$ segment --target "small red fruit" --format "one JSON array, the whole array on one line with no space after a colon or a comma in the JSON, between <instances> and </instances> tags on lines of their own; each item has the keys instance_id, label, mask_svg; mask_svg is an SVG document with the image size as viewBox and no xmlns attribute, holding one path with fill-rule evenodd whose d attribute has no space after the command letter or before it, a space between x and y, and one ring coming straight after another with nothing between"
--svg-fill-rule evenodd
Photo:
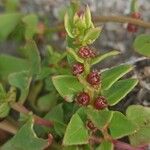
<instances>
[{"instance_id":1,"label":"small red fruit","mask_svg":"<svg viewBox=\"0 0 150 150\"><path fill-rule=\"evenodd\" d=\"M138 26L134 25L130 23L128 23L127 28L128 32L130 32L134 33L138 31ZM141 14L138 12L133 12L131 15L132 18L137 19L141 19Z\"/></svg>"},{"instance_id":2,"label":"small red fruit","mask_svg":"<svg viewBox=\"0 0 150 150\"><path fill-rule=\"evenodd\" d=\"M94 130L96 128L90 119L89 121L88 119L86 126L87 124L87 126L90 130Z\"/></svg>"},{"instance_id":3,"label":"small red fruit","mask_svg":"<svg viewBox=\"0 0 150 150\"><path fill-rule=\"evenodd\" d=\"M73 65L72 69L73 75L78 75L82 73L83 73L84 69L84 65L81 63L77 63Z\"/></svg>"},{"instance_id":4,"label":"small red fruit","mask_svg":"<svg viewBox=\"0 0 150 150\"><path fill-rule=\"evenodd\" d=\"M138 27L137 26L130 23L128 23L127 28L128 32L130 32L134 33L138 31Z\"/></svg>"},{"instance_id":5,"label":"small red fruit","mask_svg":"<svg viewBox=\"0 0 150 150\"><path fill-rule=\"evenodd\" d=\"M94 107L98 110L106 108L108 105L106 101L106 98L104 96L100 96L96 98L94 103Z\"/></svg>"},{"instance_id":6,"label":"small red fruit","mask_svg":"<svg viewBox=\"0 0 150 150\"><path fill-rule=\"evenodd\" d=\"M95 70L91 72L87 75L87 82L92 85L99 85L100 81L100 76L97 70Z\"/></svg>"},{"instance_id":7,"label":"small red fruit","mask_svg":"<svg viewBox=\"0 0 150 150\"><path fill-rule=\"evenodd\" d=\"M90 98L89 94L85 92L81 92L77 95L76 99L79 105L86 106L89 104Z\"/></svg>"},{"instance_id":8,"label":"small red fruit","mask_svg":"<svg viewBox=\"0 0 150 150\"><path fill-rule=\"evenodd\" d=\"M96 56L96 54L91 48L87 47L81 47L78 52L78 55L82 58L91 58Z\"/></svg>"}]
</instances>

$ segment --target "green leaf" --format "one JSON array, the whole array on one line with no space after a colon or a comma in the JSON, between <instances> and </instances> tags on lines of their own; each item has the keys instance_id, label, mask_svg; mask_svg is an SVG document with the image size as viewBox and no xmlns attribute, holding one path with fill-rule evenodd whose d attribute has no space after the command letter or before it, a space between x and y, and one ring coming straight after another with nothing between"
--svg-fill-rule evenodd
<instances>
[{"instance_id":1,"label":"green leaf","mask_svg":"<svg viewBox=\"0 0 150 150\"><path fill-rule=\"evenodd\" d=\"M121 52L116 51L112 51L107 53L106 53L98 56L92 59L91 64L94 65L109 57L114 56L119 54Z\"/></svg>"},{"instance_id":2,"label":"green leaf","mask_svg":"<svg viewBox=\"0 0 150 150\"><path fill-rule=\"evenodd\" d=\"M87 28L91 27L92 22L91 18L91 14L89 6L87 4L85 12L85 18L86 26Z\"/></svg>"},{"instance_id":3,"label":"green leaf","mask_svg":"<svg viewBox=\"0 0 150 150\"><path fill-rule=\"evenodd\" d=\"M20 22L21 18L22 15L18 13L11 13L9 14L1 14L0 17L1 22L0 23L0 41L1 41L5 40L8 36L15 28L19 22Z\"/></svg>"},{"instance_id":4,"label":"green leaf","mask_svg":"<svg viewBox=\"0 0 150 150\"><path fill-rule=\"evenodd\" d=\"M84 60L78 56L74 50L70 48L67 49L67 50L70 55L77 61L81 63L84 63Z\"/></svg>"},{"instance_id":5,"label":"green leaf","mask_svg":"<svg viewBox=\"0 0 150 150\"><path fill-rule=\"evenodd\" d=\"M23 18L23 22L25 23L25 39L28 40L33 39L33 37L35 34L36 32L37 34L37 29L38 19L37 15L33 14L30 14L28 15Z\"/></svg>"},{"instance_id":6,"label":"green leaf","mask_svg":"<svg viewBox=\"0 0 150 150\"><path fill-rule=\"evenodd\" d=\"M130 135L136 132L137 127L129 120L128 120L126 116L125 117L122 113L115 111L113 112L113 116L109 125L110 132L112 137L115 139L121 138L125 136Z\"/></svg>"},{"instance_id":7,"label":"green leaf","mask_svg":"<svg viewBox=\"0 0 150 150\"><path fill-rule=\"evenodd\" d=\"M102 73L102 89L105 90L109 89L113 84L123 76L132 70L134 68L130 65L119 65L121 66L117 66L113 68L107 70L103 72Z\"/></svg>"},{"instance_id":8,"label":"green leaf","mask_svg":"<svg viewBox=\"0 0 150 150\"><path fill-rule=\"evenodd\" d=\"M82 91L83 87L83 85L78 81L76 77L69 75L57 75L59 76L54 76L52 79L53 83L55 87L59 93L66 101L71 102L73 101L74 95L78 92Z\"/></svg>"},{"instance_id":9,"label":"green leaf","mask_svg":"<svg viewBox=\"0 0 150 150\"><path fill-rule=\"evenodd\" d=\"M95 28L90 28L85 35L82 42L83 45L92 44L99 36L102 29L103 28L97 27Z\"/></svg>"},{"instance_id":10,"label":"green leaf","mask_svg":"<svg viewBox=\"0 0 150 150\"><path fill-rule=\"evenodd\" d=\"M69 36L69 37L74 38L74 35L72 33L72 24L70 19L68 13L66 13L64 19L64 24L66 31Z\"/></svg>"},{"instance_id":11,"label":"green leaf","mask_svg":"<svg viewBox=\"0 0 150 150\"><path fill-rule=\"evenodd\" d=\"M137 132L133 134L130 136L129 137L130 141L133 146L137 146L149 144L150 142L150 108L139 105L132 105L130 106L129 106L126 113L128 118L129 119L136 124L137 128L138 128Z\"/></svg>"},{"instance_id":12,"label":"green leaf","mask_svg":"<svg viewBox=\"0 0 150 150\"><path fill-rule=\"evenodd\" d=\"M142 34L143 35L139 35L135 40L133 45L135 50L139 53L145 56L150 57L150 35Z\"/></svg>"},{"instance_id":13,"label":"green leaf","mask_svg":"<svg viewBox=\"0 0 150 150\"><path fill-rule=\"evenodd\" d=\"M10 109L10 107L8 103L9 99L8 95L7 97L8 93L7 95L6 92L3 87L1 83L0 86L0 118L4 118L8 116Z\"/></svg>"},{"instance_id":14,"label":"green leaf","mask_svg":"<svg viewBox=\"0 0 150 150\"><path fill-rule=\"evenodd\" d=\"M24 48L22 49L21 50L25 56L29 61L31 70L30 71L32 75L38 75L41 71L41 61L40 54L39 52L36 44L35 41L31 40L29 40L26 44Z\"/></svg>"},{"instance_id":15,"label":"green leaf","mask_svg":"<svg viewBox=\"0 0 150 150\"><path fill-rule=\"evenodd\" d=\"M107 110L103 110L99 111L94 109L90 107L88 108L87 109L87 115L89 119L93 122L95 126L101 130L105 125L109 124L110 120L111 121L113 114L113 112Z\"/></svg>"},{"instance_id":16,"label":"green leaf","mask_svg":"<svg viewBox=\"0 0 150 150\"><path fill-rule=\"evenodd\" d=\"M100 145L100 146L95 149L98 150L113 150L114 148L113 144L111 142L107 141L103 141Z\"/></svg>"},{"instance_id":17,"label":"green leaf","mask_svg":"<svg viewBox=\"0 0 150 150\"><path fill-rule=\"evenodd\" d=\"M125 79L127 80L123 80L117 81L112 87L105 91L103 91L103 95L107 97L107 101L110 106L111 104L111 106L116 104L126 96L137 84L138 82L138 80L134 79Z\"/></svg>"},{"instance_id":18,"label":"green leaf","mask_svg":"<svg viewBox=\"0 0 150 150\"><path fill-rule=\"evenodd\" d=\"M23 59L7 55L5 55L1 54L0 57L0 79L7 79L8 75L12 73L21 71L26 70L28 70L30 65L29 64L25 59Z\"/></svg>"},{"instance_id":19,"label":"green leaf","mask_svg":"<svg viewBox=\"0 0 150 150\"><path fill-rule=\"evenodd\" d=\"M21 94L19 100L19 102L24 103L24 101L25 101L27 97L29 92L29 88L31 81L31 77L29 76L29 72L27 71L21 71L23 72L18 72L10 74L8 78L8 80L10 84L11 85L16 87L20 89L21 90Z\"/></svg>"},{"instance_id":20,"label":"green leaf","mask_svg":"<svg viewBox=\"0 0 150 150\"><path fill-rule=\"evenodd\" d=\"M10 107L8 103L6 102L2 102L4 103L0 103L0 118L4 118L8 116L10 109Z\"/></svg>"},{"instance_id":21,"label":"green leaf","mask_svg":"<svg viewBox=\"0 0 150 150\"><path fill-rule=\"evenodd\" d=\"M57 103L57 99L56 92L51 92L51 93L41 96L37 101L37 105L39 110L42 111L48 111L53 108L56 104Z\"/></svg>"},{"instance_id":22,"label":"green leaf","mask_svg":"<svg viewBox=\"0 0 150 150\"><path fill-rule=\"evenodd\" d=\"M1 150L40 150L45 149L48 145L48 141L37 137L33 129L33 120L31 119L27 121L27 123L22 126L15 136L6 143L1 147Z\"/></svg>"},{"instance_id":23,"label":"green leaf","mask_svg":"<svg viewBox=\"0 0 150 150\"><path fill-rule=\"evenodd\" d=\"M78 145L87 144L88 142L88 132L84 125L84 124L78 114L74 114L71 119L68 125L64 136L63 143L65 145Z\"/></svg>"},{"instance_id":24,"label":"green leaf","mask_svg":"<svg viewBox=\"0 0 150 150\"><path fill-rule=\"evenodd\" d=\"M54 128L57 134L61 136L64 135L66 127L66 125L64 123L64 114L62 106L62 104L60 104L56 106L46 114L44 118L46 119L54 122ZM48 130L50 129L45 129Z\"/></svg>"}]
</instances>

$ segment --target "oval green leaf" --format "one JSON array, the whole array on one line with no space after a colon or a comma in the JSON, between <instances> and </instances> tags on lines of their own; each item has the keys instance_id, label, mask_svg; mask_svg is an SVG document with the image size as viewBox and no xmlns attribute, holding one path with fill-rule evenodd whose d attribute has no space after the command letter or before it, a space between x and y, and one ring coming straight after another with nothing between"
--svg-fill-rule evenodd
<instances>
[{"instance_id":1,"label":"oval green leaf","mask_svg":"<svg viewBox=\"0 0 150 150\"><path fill-rule=\"evenodd\" d=\"M125 117L122 113L115 111L113 112L113 116L109 125L110 132L112 137L115 139L121 138L125 136L130 135L136 132L137 128L135 124L133 123L131 122L133 121L128 120L126 116Z\"/></svg>"},{"instance_id":2,"label":"oval green leaf","mask_svg":"<svg viewBox=\"0 0 150 150\"><path fill-rule=\"evenodd\" d=\"M138 128L137 132L129 136L130 141L133 146L135 146L146 145L150 143L150 109L149 107L145 107L140 105L132 105L130 106L129 106L126 113L128 118L129 119L133 122L135 123Z\"/></svg>"},{"instance_id":3,"label":"oval green leaf","mask_svg":"<svg viewBox=\"0 0 150 150\"><path fill-rule=\"evenodd\" d=\"M116 104L126 96L137 84L138 82L138 80L134 79L125 79L127 80L123 80L117 81L112 87L107 90L103 91L103 95L106 96L108 104L111 105L111 106Z\"/></svg>"},{"instance_id":4,"label":"oval green leaf","mask_svg":"<svg viewBox=\"0 0 150 150\"><path fill-rule=\"evenodd\" d=\"M118 55L120 52L116 51L112 51L107 53L106 53L98 56L92 59L91 64L94 65L109 57L112 56Z\"/></svg>"},{"instance_id":5,"label":"oval green leaf","mask_svg":"<svg viewBox=\"0 0 150 150\"><path fill-rule=\"evenodd\" d=\"M89 137L88 132L84 124L78 114L77 113L73 115L67 127L64 137L63 141L63 145L69 146L70 144L70 146L73 145L78 145L87 144L88 142Z\"/></svg>"},{"instance_id":6,"label":"oval green leaf","mask_svg":"<svg viewBox=\"0 0 150 150\"><path fill-rule=\"evenodd\" d=\"M83 85L78 81L76 77L69 75L57 75L59 76L54 76L52 79L54 85L58 92L66 101L71 102L73 101L74 95L78 92L79 92L83 90Z\"/></svg>"},{"instance_id":7,"label":"oval green leaf","mask_svg":"<svg viewBox=\"0 0 150 150\"><path fill-rule=\"evenodd\" d=\"M121 66L117 66L113 68L107 70L103 72L102 73L102 89L105 90L109 89L113 84L123 76L132 70L134 68L130 65L119 65Z\"/></svg>"},{"instance_id":8,"label":"oval green leaf","mask_svg":"<svg viewBox=\"0 0 150 150\"><path fill-rule=\"evenodd\" d=\"M145 56L150 57L150 35L142 34L144 35L139 35L135 40L133 45L135 50L139 53Z\"/></svg>"}]
</instances>

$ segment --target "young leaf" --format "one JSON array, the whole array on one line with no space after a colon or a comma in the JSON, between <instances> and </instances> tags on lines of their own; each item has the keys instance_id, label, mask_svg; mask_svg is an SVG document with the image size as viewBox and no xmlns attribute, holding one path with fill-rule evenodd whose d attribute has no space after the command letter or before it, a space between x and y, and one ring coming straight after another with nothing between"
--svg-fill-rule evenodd
<instances>
[{"instance_id":1,"label":"young leaf","mask_svg":"<svg viewBox=\"0 0 150 150\"><path fill-rule=\"evenodd\" d=\"M132 105L128 107L126 114L127 114L127 118L131 120L131 121L135 123L138 128L137 132L129 136L130 141L133 146L135 146L146 145L150 143L150 108L141 106L142 105Z\"/></svg>"},{"instance_id":2,"label":"young leaf","mask_svg":"<svg viewBox=\"0 0 150 150\"><path fill-rule=\"evenodd\" d=\"M113 150L114 148L113 144L111 142L107 141L103 141L100 145L100 146L97 147L96 150Z\"/></svg>"},{"instance_id":3,"label":"young leaf","mask_svg":"<svg viewBox=\"0 0 150 150\"><path fill-rule=\"evenodd\" d=\"M21 72L13 73L9 75L8 80L10 84L11 85L16 87L20 89L21 90L21 94L19 100L19 102L24 103L24 102L26 99L28 95L30 83L31 83L31 78L28 71L23 71Z\"/></svg>"},{"instance_id":4,"label":"young leaf","mask_svg":"<svg viewBox=\"0 0 150 150\"><path fill-rule=\"evenodd\" d=\"M29 60L31 70L30 70L32 75L36 75L40 73L41 69L41 61L40 54L37 47L36 43L32 40L29 40L26 44L24 48L22 49L21 49L26 58Z\"/></svg>"},{"instance_id":5,"label":"young leaf","mask_svg":"<svg viewBox=\"0 0 150 150\"><path fill-rule=\"evenodd\" d=\"M91 14L89 6L87 4L85 12L85 17L86 27L89 28L90 28L92 22L91 19Z\"/></svg>"},{"instance_id":6,"label":"young leaf","mask_svg":"<svg viewBox=\"0 0 150 150\"><path fill-rule=\"evenodd\" d=\"M0 24L0 41L1 41L5 40L8 36L15 28L19 22L20 22L21 18L22 15L18 13L12 13L8 14L1 14L0 17L0 21L1 19Z\"/></svg>"},{"instance_id":7,"label":"young leaf","mask_svg":"<svg viewBox=\"0 0 150 150\"><path fill-rule=\"evenodd\" d=\"M142 34L143 35L139 35L135 40L133 45L135 50L139 53L145 56L150 57L150 35Z\"/></svg>"},{"instance_id":8,"label":"young leaf","mask_svg":"<svg viewBox=\"0 0 150 150\"><path fill-rule=\"evenodd\" d=\"M129 120L128 120L126 116L125 117L122 113L115 111L113 112L113 116L109 125L110 132L112 137L115 139L117 139L125 136L130 135L136 132L137 127L136 127L134 123L133 123Z\"/></svg>"},{"instance_id":9,"label":"young leaf","mask_svg":"<svg viewBox=\"0 0 150 150\"><path fill-rule=\"evenodd\" d=\"M70 55L77 61L81 63L84 63L84 60L79 57L73 49L70 48L67 50Z\"/></svg>"},{"instance_id":10,"label":"young leaf","mask_svg":"<svg viewBox=\"0 0 150 150\"><path fill-rule=\"evenodd\" d=\"M108 90L104 90L103 93L103 95L107 97L107 101L111 106L116 104L126 96L137 84L138 82L138 80L134 79L125 79L127 80L122 80L118 81L112 86Z\"/></svg>"},{"instance_id":11,"label":"young leaf","mask_svg":"<svg viewBox=\"0 0 150 150\"><path fill-rule=\"evenodd\" d=\"M101 129L107 124L111 121L113 114L113 112L111 111L105 110L97 111L99 110L94 110L94 109L90 107L88 108L87 109L87 114L88 118L92 121L97 128Z\"/></svg>"},{"instance_id":12,"label":"young leaf","mask_svg":"<svg viewBox=\"0 0 150 150\"><path fill-rule=\"evenodd\" d=\"M113 84L123 76L133 69L134 68L130 65L121 65L116 67L115 67L107 70L103 72L102 73L102 89L105 90L109 89Z\"/></svg>"},{"instance_id":13,"label":"young leaf","mask_svg":"<svg viewBox=\"0 0 150 150\"><path fill-rule=\"evenodd\" d=\"M64 136L63 143L65 145L78 145L87 144L88 142L88 132L84 125L84 124L80 118L78 114L74 114L71 119L68 125Z\"/></svg>"},{"instance_id":14,"label":"young leaf","mask_svg":"<svg viewBox=\"0 0 150 150\"><path fill-rule=\"evenodd\" d=\"M64 25L67 33L71 38L74 38L74 35L72 33L72 27L73 29L69 16L67 12L65 15L64 21Z\"/></svg>"},{"instance_id":15,"label":"young leaf","mask_svg":"<svg viewBox=\"0 0 150 150\"><path fill-rule=\"evenodd\" d=\"M94 65L100 62L109 57L114 56L120 53L121 52L116 51L113 51L106 53L98 56L92 59L91 64Z\"/></svg>"},{"instance_id":16,"label":"young leaf","mask_svg":"<svg viewBox=\"0 0 150 150\"><path fill-rule=\"evenodd\" d=\"M83 39L82 44L85 45L92 44L99 36L101 32L102 28L101 27L97 27L95 28L90 28L85 35Z\"/></svg>"},{"instance_id":17,"label":"young leaf","mask_svg":"<svg viewBox=\"0 0 150 150\"><path fill-rule=\"evenodd\" d=\"M15 72L19 72L24 70L28 70L30 66L28 62L24 59L19 58L7 55L0 55L0 79L7 79L8 75Z\"/></svg>"},{"instance_id":18,"label":"young leaf","mask_svg":"<svg viewBox=\"0 0 150 150\"><path fill-rule=\"evenodd\" d=\"M83 85L78 81L76 77L69 75L60 75L58 76L54 76L52 79L53 83L55 87L59 93L66 101L71 102L73 101L74 95L78 92L82 91L83 87Z\"/></svg>"},{"instance_id":19,"label":"young leaf","mask_svg":"<svg viewBox=\"0 0 150 150\"><path fill-rule=\"evenodd\" d=\"M1 147L1 150L18 150L16 149L21 150L40 150L45 149L48 145L48 141L37 137L33 129L33 120L31 119L27 121L27 123L22 126L15 136L6 143Z\"/></svg>"},{"instance_id":20,"label":"young leaf","mask_svg":"<svg viewBox=\"0 0 150 150\"><path fill-rule=\"evenodd\" d=\"M33 14L30 14L28 15L23 18L23 22L25 23L25 39L29 40L32 39L34 38L32 37L36 34L34 33L37 33L37 29L38 19L37 15Z\"/></svg>"}]
</instances>

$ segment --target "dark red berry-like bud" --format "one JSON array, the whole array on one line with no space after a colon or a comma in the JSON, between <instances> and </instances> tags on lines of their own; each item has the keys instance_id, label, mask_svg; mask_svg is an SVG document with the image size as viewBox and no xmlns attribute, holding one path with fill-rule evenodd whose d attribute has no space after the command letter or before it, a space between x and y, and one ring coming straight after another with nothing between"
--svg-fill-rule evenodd
<instances>
[{"instance_id":1,"label":"dark red berry-like bud","mask_svg":"<svg viewBox=\"0 0 150 150\"><path fill-rule=\"evenodd\" d=\"M58 37L61 38L65 38L67 33L65 32L67 31L59 31L58 33Z\"/></svg>"},{"instance_id":2,"label":"dark red berry-like bud","mask_svg":"<svg viewBox=\"0 0 150 150\"><path fill-rule=\"evenodd\" d=\"M87 82L92 85L99 85L100 81L100 76L97 70L95 70L91 72L87 75Z\"/></svg>"},{"instance_id":3,"label":"dark red berry-like bud","mask_svg":"<svg viewBox=\"0 0 150 150\"><path fill-rule=\"evenodd\" d=\"M138 31L138 27L137 26L130 23L127 25L127 29L129 33L130 32L134 33Z\"/></svg>"},{"instance_id":4,"label":"dark red berry-like bud","mask_svg":"<svg viewBox=\"0 0 150 150\"><path fill-rule=\"evenodd\" d=\"M94 103L94 107L99 110L102 109L106 108L108 106L106 100L106 98L102 96L100 96L96 98Z\"/></svg>"},{"instance_id":5,"label":"dark red berry-like bud","mask_svg":"<svg viewBox=\"0 0 150 150\"><path fill-rule=\"evenodd\" d=\"M91 56L91 58L96 56L96 54L91 48L87 47L81 47L78 52L78 55L83 58L90 58Z\"/></svg>"},{"instance_id":6,"label":"dark red berry-like bud","mask_svg":"<svg viewBox=\"0 0 150 150\"><path fill-rule=\"evenodd\" d=\"M128 23L127 28L128 32L130 32L134 33L138 31L138 26L134 25L130 23ZM131 15L132 18L137 19L141 19L141 14L138 12L133 12Z\"/></svg>"},{"instance_id":7,"label":"dark red berry-like bud","mask_svg":"<svg viewBox=\"0 0 150 150\"><path fill-rule=\"evenodd\" d=\"M84 69L84 65L80 63L77 63L73 65L72 69L73 75L78 75L82 73L83 73Z\"/></svg>"},{"instance_id":8,"label":"dark red berry-like bud","mask_svg":"<svg viewBox=\"0 0 150 150\"><path fill-rule=\"evenodd\" d=\"M86 126L87 124L87 126L90 130L94 130L96 128L90 119L89 121L88 119Z\"/></svg>"},{"instance_id":9,"label":"dark red berry-like bud","mask_svg":"<svg viewBox=\"0 0 150 150\"><path fill-rule=\"evenodd\" d=\"M137 19L141 19L141 14L139 12L135 12L131 14L131 17Z\"/></svg>"},{"instance_id":10,"label":"dark red berry-like bud","mask_svg":"<svg viewBox=\"0 0 150 150\"><path fill-rule=\"evenodd\" d=\"M89 94L85 92L81 92L77 95L76 99L79 105L86 106L89 104L90 98Z\"/></svg>"}]
</instances>

